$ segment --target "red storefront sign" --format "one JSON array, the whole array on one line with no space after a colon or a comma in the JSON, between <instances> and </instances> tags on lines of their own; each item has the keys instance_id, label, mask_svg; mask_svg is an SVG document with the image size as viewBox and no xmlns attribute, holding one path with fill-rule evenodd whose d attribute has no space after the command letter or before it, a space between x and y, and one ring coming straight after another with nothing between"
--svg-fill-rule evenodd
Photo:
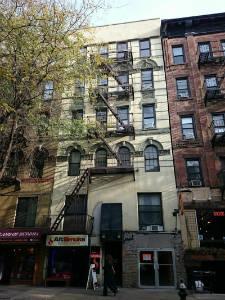
<instances>
[{"instance_id":1,"label":"red storefront sign","mask_svg":"<svg viewBox=\"0 0 225 300\"><path fill-rule=\"evenodd\" d=\"M41 238L41 231L36 229L0 229L0 242L40 242Z\"/></svg>"}]
</instances>

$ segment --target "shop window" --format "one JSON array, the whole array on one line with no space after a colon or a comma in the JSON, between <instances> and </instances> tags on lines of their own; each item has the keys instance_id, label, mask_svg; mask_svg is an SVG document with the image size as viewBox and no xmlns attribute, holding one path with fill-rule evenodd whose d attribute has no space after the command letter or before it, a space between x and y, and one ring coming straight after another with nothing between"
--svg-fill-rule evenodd
<instances>
[{"instance_id":1,"label":"shop window","mask_svg":"<svg viewBox=\"0 0 225 300\"><path fill-rule=\"evenodd\" d=\"M145 166L145 171L148 172L160 171L159 163L158 150L155 146L151 145L146 147L144 152Z\"/></svg>"},{"instance_id":2,"label":"shop window","mask_svg":"<svg viewBox=\"0 0 225 300\"><path fill-rule=\"evenodd\" d=\"M123 146L119 148L118 155L120 161L122 166L130 166L131 164L131 156L130 151L127 147Z\"/></svg>"},{"instance_id":3,"label":"shop window","mask_svg":"<svg viewBox=\"0 0 225 300\"><path fill-rule=\"evenodd\" d=\"M38 147L34 150L33 155L31 162L31 168L30 177L35 178L42 178L45 164L45 162L48 156L48 152L45 148L41 147Z\"/></svg>"},{"instance_id":4,"label":"shop window","mask_svg":"<svg viewBox=\"0 0 225 300\"><path fill-rule=\"evenodd\" d=\"M47 81L46 83L45 81L44 90L44 99L45 101L50 100L52 100L53 96L54 88L53 81Z\"/></svg>"},{"instance_id":5,"label":"shop window","mask_svg":"<svg viewBox=\"0 0 225 300\"><path fill-rule=\"evenodd\" d=\"M182 134L182 138L186 140L193 139L195 139L195 135L194 122L193 116L182 116L181 118Z\"/></svg>"},{"instance_id":6,"label":"shop window","mask_svg":"<svg viewBox=\"0 0 225 300\"><path fill-rule=\"evenodd\" d=\"M78 150L75 150L71 151L69 158L69 165L68 176L79 176L80 172L81 155L81 154Z\"/></svg>"},{"instance_id":7,"label":"shop window","mask_svg":"<svg viewBox=\"0 0 225 300\"><path fill-rule=\"evenodd\" d=\"M36 216L37 208L37 201L38 201L37 197L25 197L23 198L19 198L18 201L16 212L16 216L15 223L14 227L35 227Z\"/></svg>"},{"instance_id":8,"label":"shop window","mask_svg":"<svg viewBox=\"0 0 225 300\"><path fill-rule=\"evenodd\" d=\"M192 158L194 159L186 159L186 165L187 173L188 185L191 187L195 187L202 186L203 184L203 180L201 171L200 160L196 158Z\"/></svg>"},{"instance_id":9,"label":"shop window","mask_svg":"<svg viewBox=\"0 0 225 300\"><path fill-rule=\"evenodd\" d=\"M161 194L159 193L139 193L138 196L138 202L139 222L139 230L147 230L151 228L150 226L157 225L158 225L158 228L162 227L163 225L162 211L161 198Z\"/></svg>"},{"instance_id":10,"label":"shop window","mask_svg":"<svg viewBox=\"0 0 225 300\"><path fill-rule=\"evenodd\" d=\"M143 108L143 129L150 129L155 128L155 105L144 105Z\"/></svg>"},{"instance_id":11,"label":"shop window","mask_svg":"<svg viewBox=\"0 0 225 300\"><path fill-rule=\"evenodd\" d=\"M184 49L182 45L176 45L178 46L174 46L172 47L173 59L173 63L176 64L184 64L185 62Z\"/></svg>"},{"instance_id":12,"label":"shop window","mask_svg":"<svg viewBox=\"0 0 225 300\"><path fill-rule=\"evenodd\" d=\"M144 91L148 90L153 89L153 70L151 69L146 69L141 71L141 90Z\"/></svg>"},{"instance_id":13,"label":"shop window","mask_svg":"<svg viewBox=\"0 0 225 300\"><path fill-rule=\"evenodd\" d=\"M180 99L184 99L190 97L190 93L189 89L188 80L187 78L178 78L177 80L176 78L177 94L177 98Z\"/></svg>"},{"instance_id":14,"label":"shop window","mask_svg":"<svg viewBox=\"0 0 225 300\"><path fill-rule=\"evenodd\" d=\"M107 167L107 152L106 150L102 148L103 149L99 149L96 151L95 166L98 167Z\"/></svg>"},{"instance_id":15,"label":"shop window","mask_svg":"<svg viewBox=\"0 0 225 300\"><path fill-rule=\"evenodd\" d=\"M151 56L150 55L150 40L148 39L144 39L139 41L140 53L140 57L142 58Z\"/></svg>"}]
</instances>

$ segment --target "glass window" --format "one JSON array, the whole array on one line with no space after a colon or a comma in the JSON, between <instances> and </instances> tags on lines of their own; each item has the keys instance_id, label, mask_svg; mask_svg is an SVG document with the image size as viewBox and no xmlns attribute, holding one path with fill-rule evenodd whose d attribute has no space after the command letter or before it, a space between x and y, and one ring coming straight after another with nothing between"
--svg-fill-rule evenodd
<instances>
[{"instance_id":1,"label":"glass window","mask_svg":"<svg viewBox=\"0 0 225 300\"><path fill-rule=\"evenodd\" d=\"M73 110L72 113L72 119L77 120L82 120L83 118L83 110L82 109L80 110Z\"/></svg>"},{"instance_id":2,"label":"glass window","mask_svg":"<svg viewBox=\"0 0 225 300\"><path fill-rule=\"evenodd\" d=\"M117 107L117 112L120 119L123 121L124 125L129 125L129 108L127 107L119 107L118 109ZM120 128L120 124L118 124L119 128ZM122 127L121 127L122 130L124 128Z\"/></svg>"},{"instance_id":3,"label":"glass window","mask_svg":"<svg viewBox=\"0 0 225 300\"><path fill-rule=\"evenodd\" d=\"M147 70L142 70L141 73L141 86L142 84L141 88L143 91L148 90L153 88L153 70L151 69L145 69Z\"/></svg>"},{"instance_id":4,"label":"glass window","mask_svg":"<svg viewBox=\"0 0 225 300\"><path fill-rule=\"evenodd\" d=\"M178 46L173 46L172 48L173 56L173 60L174 64L184 64L185 60L184 54L184 50L182 45Z\"/></svg>"},{"instance_id":5,"label":"glass window","mask_svg":"<svg viewBox=\"0 0 225 300\"><path fill-rule=\"evenodd\" d=\"M214 75L209 75L211 76L205 76L205 83L207 88L214 88L218 86L217 79L218 78Z\"/></svg>"},{"instance_id":6,"label":"glass window","mask_svg":"<svg viewBox=\"0 0 225 300\"><path fill-rule=\"evenodd\" d=\"M139 222L139 230L143 230L146 229L146 226L154 225L158 225L162 226L163 225L162 212L161 198L161 194L157 193L142 193L138 194L138 202Z\"/></svg>"},{"instance_id":7,"label":"glass window","mask_svg":"<svg viewBox=\"0 0 225 300\"><path fill-rule=\"evenodd\" d=\"M215 133L221 133L225 132L225 114L216 114L212 116L213 120L214 130Z\"/></svg>"},{"instance_id":8,"label":"glass window","mask_svg":"<svg viewBox=\"0 0 225 300\"><path fill-rule=\"evenodd\" d=\"M72 150L74 151L71 151L69 158L69 165L68 176L79 176L80 172L81 153L77 150Z\"/></svg>"},{"instance_id":9,"label":"glass window","mask_svg":"<svg viewBox=\"0 0 225 300\"><path fill-rule=\"evenodd\" d=\"M35 227L36 216L37 206L37 197L26 197L22 198L19 198L16 210L16 214L15 225L14 227Z\"/></svg>"},{"instance_id":10,"label":"glass window","mask_svg":"<svg viewBox=\"0 0 225 300\"><path fill-rule=\"evenodd\" d=\"M140 57L149 57L150 55L150 43L149 39L143 39L145 40L140 40L139 44L140 50Z\"/></svg>"},{"instance_id":11,"label":"glass window","mask_svg":"<svg viewBox=\"0 0 225 300\"><path fill-rule=\"evenodd\" d=\"M200 166L200 160L198 159L187 159L186 161L187 177L189 186L201 186L203 185L202 180L202 178Z\"/></svg>"},{"instance_id":12,"label":"glass window","mask_svg":"<svg viewBox=\"0 0 225 300\"><path fill-rule=\"evenodd\" d=\"M123 167L124 166L130 166L131 164L131 156L130 151L127 147L123 146L119 148L118 154L120 161Z\"/></svg>"},{"instance_id":13,"label":"glass window","mask_svg":"<svg viewBox=\"0 0 225 300\"><path fill-rule=\"evenodd\" d=\"M225 54L225 41L221 41L221 46L224 56Z\"/></svg>"},{"instance_id":14,"label":"glass window","mask_svg":"<svg viewBox=\"0 0 225 300\"><path fill-rule=\"evenodd\" d=\"M153 105L146 105L144 106L143 107L143 129L146 129L155 128L155 106Z\"/></svg>"},{"instance_id":15,"label":"glass window","mask_svg":"<svg viewBox=\"0 0 225 300\"><path fill-rule=\"evenodd\" d=\"M195 134L194 125L193 116L184 116L186 117L181 117L182 131L183 140L184 139L193 139L195 138Z\"/></svg>"},{"instance_id":16,"label":"glass window","mask_svg":"<svg viewBox=\"0 0 225 300\"><path fill-rule=\"evenodd\" d=\"M104 149L99 149L96 151L95 166L98 167L107 167L107 151Z\"/></svg>"},{"instance_id":17,"label":"glass window","mask_svg":"<svg viewBox=\"0 0 225 300\"><path fill-rule=\"evenodd\" d=\"M146 173L148 171L152 172L153 171L159 171L160 169L159 164L158 149L154 146L147 146L145 149L144 153L145 165L145 169Z\"/></svg>"},{"instance_id":18,"label":"glass window","mask_svg":"<svg viewBox=\"0 0 225 300\"><path fill-rule=\"evenodd\" d=\"M53 85L53 81L47 81L46 83L45 81L44 90L44 100L51 100L53 96L54 87Z\"/></svg>"},{"instance_id":19,"label":"glass window","mask_svg":"<svg viewBox=\"0 0 225 300\"><path fill-rule=\"evenodd\" d=\"M121 43L117 43L117 58L122 60L126 58L127 57L128 47L128 43L126 42L119 42Z\"/></svg>"},{"instance_id":20,"label":"glass window","mask_svg":"<svg viewBox=\"0 0 225 300\"><path fill-rule=\"evenodd\" d=\"M188 98L190 95L189 94L188 79L186 78L178 78L180 79L176 79L177 93L177 98L179 99L184 98Z\"/></svg>"}]
</instances>

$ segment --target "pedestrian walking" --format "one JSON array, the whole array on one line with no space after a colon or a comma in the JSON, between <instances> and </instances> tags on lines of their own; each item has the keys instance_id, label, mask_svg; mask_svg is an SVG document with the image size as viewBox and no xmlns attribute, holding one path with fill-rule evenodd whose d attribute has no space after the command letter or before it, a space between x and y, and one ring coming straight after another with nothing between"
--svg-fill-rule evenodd
<instances>
[{"instance_id":1,"label":"pedestrian walking","mask_svg":"<svg viewBox=\"0 0 225 300\"><path fill-rule=\"evenodd\" d=\"M114 297L115 296L118 290L115 282L115 271L113 265L113 259L111 255L109 253L107 256L106 254L104 269L104 283L103 296L107 296L108 294L108 288L114 293Z\"/></svg>"}]
</instances>

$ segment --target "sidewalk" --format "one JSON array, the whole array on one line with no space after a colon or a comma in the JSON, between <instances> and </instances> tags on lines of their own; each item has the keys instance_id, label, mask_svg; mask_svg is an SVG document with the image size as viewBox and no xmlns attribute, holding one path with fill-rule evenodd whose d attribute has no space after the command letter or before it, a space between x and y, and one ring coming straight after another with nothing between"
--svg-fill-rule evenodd
<instances>
[{"instance_id":1,"label":"sidewalk","mask_svg":"<svg viewBox=\"0 0 225 300\"><path fill-rule=\"evenodd\" d=\"M126 288L120 289L119 293L115 297L111 294L107 297L102 297L102 288L95 291L91 290L86 291L85 289L57 287L46 288L42 287L36 287L13 285L15 286L0 286L0 299L11 300L52 300L50 299L59 300L95 300L112 299L110 298L121 300L179 300L176 290L158 290ZM194 294L188 296L186 300L225 300L225 295L211 294Z\"/></svg>"}]
</instances>

